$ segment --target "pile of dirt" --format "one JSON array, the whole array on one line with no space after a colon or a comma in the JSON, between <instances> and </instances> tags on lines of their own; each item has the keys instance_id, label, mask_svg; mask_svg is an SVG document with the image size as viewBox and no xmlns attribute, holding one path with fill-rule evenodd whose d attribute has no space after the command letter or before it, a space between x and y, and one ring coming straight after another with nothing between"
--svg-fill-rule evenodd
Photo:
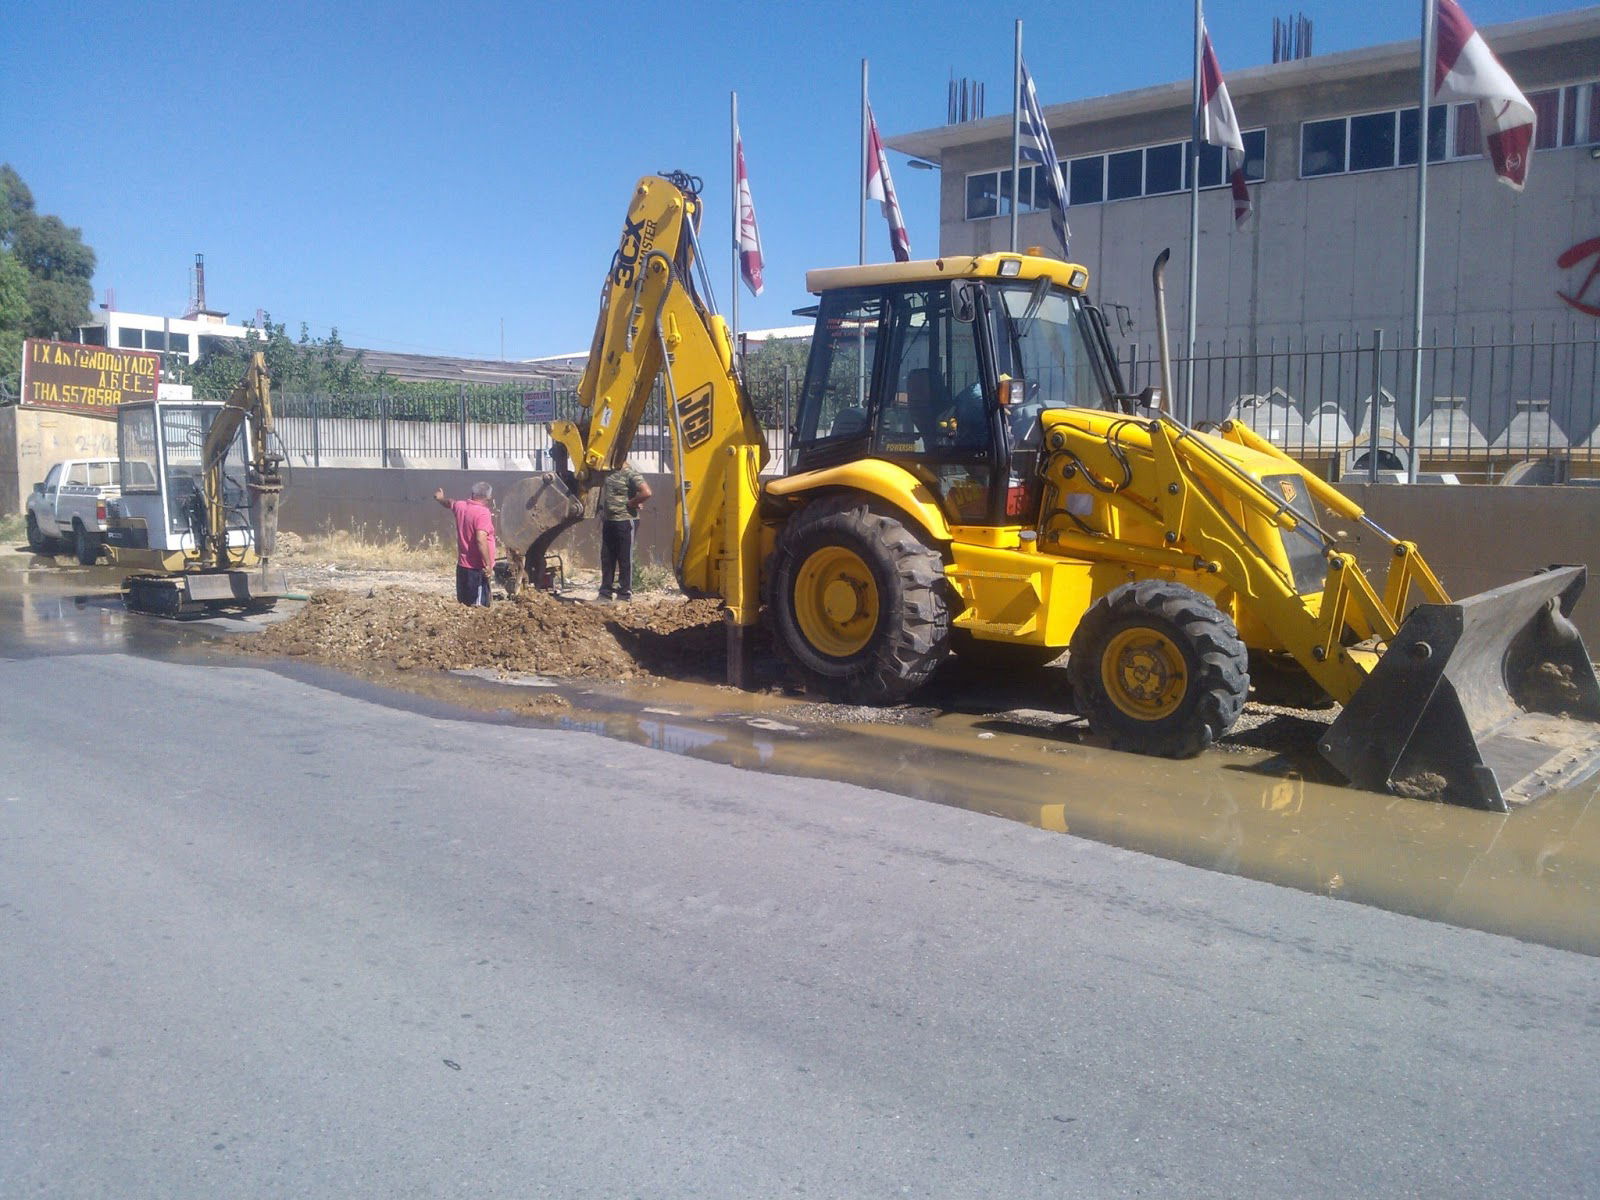
<instances>
[{"instance_id":1,"label":"pile of dirt","mask_svg":"<svg viewBox=\"0 0 1600 1200\"><path fill-rule=\"evenodd\" d=\"M365 595L337 590L317 591L301 611L252 640L251 648L266 654L300 656L339 666L386 664L402 669L451 669L490 668L507 673L624 680L647 676L721 680L725 673L725 632L718 602L665 595L623 605L604 605L563 600L544 593L526 592L487 609L463 607L448 596L399 589L375 590Z\"/></svg>"}]
</instances>

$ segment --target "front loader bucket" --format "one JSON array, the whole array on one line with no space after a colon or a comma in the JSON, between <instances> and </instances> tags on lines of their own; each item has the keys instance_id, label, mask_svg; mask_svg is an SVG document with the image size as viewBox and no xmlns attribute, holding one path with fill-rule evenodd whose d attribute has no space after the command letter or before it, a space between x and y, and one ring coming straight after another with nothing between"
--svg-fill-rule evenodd
<instances>
[{"instance_id":1,"label":"front loader bucket","mask_svg":"<svg viewBox=\"0 0 1600 1200\"><path fill-rule=\"evenodd\" d=\"M532 586L540 590L548 590L552 584L546 562L547 552L558 536L585 516L583 502L559 472L545 472L519 480L508 490L500 505L500 537L515 561L525 564Z\"/></svg>"},{"instance_id":2,"label":"front loader bucket","mask_svg":"<svg viewBox=\"0 0 1600 1200\"><path fill-rule=\"evenodd\" d=\"M1343 710L1320 745L1321 753L1356 786L1503 812L1576 781L1600 767L1600 684L1581 636L1568 618L1587 580L1585 567L1559 567L1451 604L1421 604L1410 614L1370 675Z\"/></svg>"}]
</instances>

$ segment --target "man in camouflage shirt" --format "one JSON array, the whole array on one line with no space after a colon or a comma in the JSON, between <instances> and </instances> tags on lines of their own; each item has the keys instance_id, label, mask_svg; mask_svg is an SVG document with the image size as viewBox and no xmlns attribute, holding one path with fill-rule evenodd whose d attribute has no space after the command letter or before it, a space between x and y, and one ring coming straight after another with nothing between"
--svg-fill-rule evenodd
<instances>
[{"instance_id":1,"label":"man in camouflage shirt","mask_svg":"<svg viewBox=\"0 0 1600 1200\"><path fill-rule=\"evenodd\" d=\"M602 486L600 505L602 528L600 556L601 569L600 600L631 600L633 543L639 508L652 496L650 486L630 462L625 461L620 467L608 474Z\"/></svg>"}]
</instances>

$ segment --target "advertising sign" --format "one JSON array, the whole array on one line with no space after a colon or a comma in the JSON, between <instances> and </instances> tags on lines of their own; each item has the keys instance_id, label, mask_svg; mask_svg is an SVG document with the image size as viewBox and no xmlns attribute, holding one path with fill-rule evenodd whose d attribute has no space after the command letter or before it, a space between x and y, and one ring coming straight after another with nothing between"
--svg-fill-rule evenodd
<instances>
[{"instance_id":1,"label":"advertising sign","mask_svg":"<svg viewBox=\"0 0 1600 1200\"><path fill-rule=\"evenodd\" d=\"M525 421L531 423L544 423L554 421L556 417L554 388L547 386L540 389L522 392L523 412Z\"/></svg>"},{"instance_id":2,"label":"advertising sign","mask_svg":"<svg viewBox=\"0 0 1600 1200\"><path fill-rule=\"evenodd\" d=\"M20 404L25 407L56 409L113 418L120 402L155 399L161 357L158 353L139 350L90 346L39 339L27 339L24 344Z\"/></svg>"}]
</instances>

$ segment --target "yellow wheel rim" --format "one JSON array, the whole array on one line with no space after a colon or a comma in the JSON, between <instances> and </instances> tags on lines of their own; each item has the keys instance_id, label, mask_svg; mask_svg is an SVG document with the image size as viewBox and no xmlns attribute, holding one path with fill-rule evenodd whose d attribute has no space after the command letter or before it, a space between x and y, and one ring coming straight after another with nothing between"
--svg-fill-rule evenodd
<instances>
[{"instance_id":1,"label":"yellow wheel rim","mask_svg":"<svg viewBox=\"0 0 1600 1200\"><path fill-rule=\"evenodd\" d=\"M794 578L794 611L804 639L818 652L834 658L847 657L865 649L877 627L880 609L879 591L869 567L861 557L845 547L829 546L816 550L804 562Z\"/></svg>"},{"instance_id":2,"label":"yellow wheel rim","mask_svg":"<svg viewBox=\"0 0 1600 1200\"><path fill-rule=\"evenodd\" d=\"M1111 639L1101 660L1102 680L1109 698L1123 714L1141 720L1158 720L1169 716L1179 708L1187 688L1187 666L1179 647L1168 637L1153 629L1136 627L1124 630Z\"/></svg>"}]
</instances>

